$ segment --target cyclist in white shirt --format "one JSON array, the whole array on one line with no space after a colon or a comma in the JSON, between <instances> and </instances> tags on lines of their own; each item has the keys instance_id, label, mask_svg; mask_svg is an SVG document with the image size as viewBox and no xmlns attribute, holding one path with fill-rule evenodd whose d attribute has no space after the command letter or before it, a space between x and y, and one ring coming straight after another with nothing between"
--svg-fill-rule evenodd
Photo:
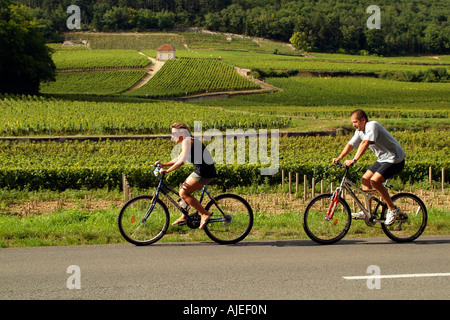
<instances>
[{"instance_id":1,"label":"cyclist in white shirt","mask_svg":"<svg viewBox=\"0 0 450 320\"><path fill-rule=\"evenodd\" d=\"M388 206L388 212L385 223L387 225L392 224L395 220L396 216L400 213L400 209L394 205L388 191L383 185L385 181L401 171L404 167L405 163L406 153L395 138L383 127L377 121L369 121L366 113L362 109L357 109L351 113L351 121L356 130L355 134L349 142L344 148L339 157L333 159L333 163L341 160L354 149L357 148L356 154L352 160L346 160L343 165L351 166L357 162L363 155L367 149L371 149L378 159L366 172L363 176L361 182L364 190L370 190L374 187ZM353 218L358 219L364 219L364 214L362 211L357 213L352 213Z\"/></svg>"}]
</instances>

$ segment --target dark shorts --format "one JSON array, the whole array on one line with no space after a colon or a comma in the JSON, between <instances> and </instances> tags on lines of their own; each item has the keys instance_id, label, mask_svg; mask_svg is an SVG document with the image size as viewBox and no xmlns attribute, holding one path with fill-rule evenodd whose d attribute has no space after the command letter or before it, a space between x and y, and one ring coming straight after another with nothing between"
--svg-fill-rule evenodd
<instances>
[{"instance_id":1,"label":"dark shorts","mask_svg":"<svg viewBox=\"0 0 450 320\"><path fill-rule=\"evenodd\" d=\"M392 177L398 173L403 170L405 164L405 160L401 161L403 162L398 163L394 163L378 162L378 161L371 166L368 170L372 172L372 173L376 173L377 172L382 175L385 180L392 178Z\"/></svg>"}]
</instances>

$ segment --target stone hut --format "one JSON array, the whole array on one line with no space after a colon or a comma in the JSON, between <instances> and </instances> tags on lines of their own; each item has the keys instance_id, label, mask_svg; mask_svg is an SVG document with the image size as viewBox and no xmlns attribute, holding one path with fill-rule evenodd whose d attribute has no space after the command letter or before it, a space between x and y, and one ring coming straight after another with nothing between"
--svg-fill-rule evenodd
<instances>
[{"instance_id":1,"label":"stone hut","mask_svg":"<svg viewBox=\"0 0 450 320\"><path fill-rule=\"evenodd\" d=\"M157 59L161 61L165 61L170 59L174 59L176 58L175 53L175 49L169 44L164 44L157 48Z\"/></svg>"}]
</instances>

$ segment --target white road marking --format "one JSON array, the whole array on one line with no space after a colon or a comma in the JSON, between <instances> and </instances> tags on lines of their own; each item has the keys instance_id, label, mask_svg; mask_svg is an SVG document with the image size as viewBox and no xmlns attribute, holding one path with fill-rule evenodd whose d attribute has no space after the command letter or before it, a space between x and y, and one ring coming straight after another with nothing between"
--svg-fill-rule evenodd
<instances>
[{"instance_id":1,"label":"white road marking","mask_svg":"<svg viewBox=\"0 0 450 320\"><path fill-rule=\"evenodd\" d=\"M408 274L386 275L380 275L358 276L343 276L344 279L349 280L358 280L377 279L386 279L401 278L405 278L426 277L446 277L450 276L450 273L422 273L420 274Z\"/></svg>"}]
</instances>

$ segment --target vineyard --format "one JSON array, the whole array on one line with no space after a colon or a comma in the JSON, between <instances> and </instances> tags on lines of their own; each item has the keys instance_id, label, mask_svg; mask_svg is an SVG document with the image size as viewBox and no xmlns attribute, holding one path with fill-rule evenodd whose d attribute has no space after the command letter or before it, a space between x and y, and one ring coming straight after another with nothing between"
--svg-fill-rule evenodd
<instances>
[{"instance_id":1,"label":"vineyard","mask_svg":"<svg viewBox=\"0 0 450 320\"><path fill-rule=\"evenodd\" d=\"M290 118L279 116L245 112L238 110L233 111L211 107L198 106L169 101L129 100L108 101L94 97L90 99L71 99L57 98L4 96L0 101L0 107L2 111L0 115L0 136L55 135L93 135L136 134L170 134L170 125L177 119L182 119L194 128L194 121L201 121L203 130L215 128L221 130L236 128L246 129L251 128L285 128L291 125ZM95 72L91 88L80 84L84 90L92 90L103 83L94 84L96 76L106 72ZM114 76L115 81L123 81ZM111 86L116 90L116 86Z\"/></svg>"},{"instance_id":2,"label":"vineyard","mask_svg":"<svg viewBox=\"0 0 450 320\"><path fill-rule=\"evenodd\" d=\"M0 188L38 190L42 188L55 190L108 188L112 189L121 188L122 180L122 172L126 174L131 186L139 188L154 187L157 181L152 175L153 163L158 160L166 161L170 158L174 143L164 139L142 140L85 142L69 141L64 143L52 142L0 142ZM249 162L249 153L257 150L249 151L248 142L245 153L246 163L238 163L235 158L229 160L226 152L217 152L217 145L212 149L218 168L218 176L214 183L224 188L265 184L270 185L279 184L281 180L281 170L298 173L321 180L337 182L341 173L331 163L331 159L337 155L350 138L350 135L334 137L315 137L279 138L279 169L274 176L262 176L260 168L269 166ZM447 156L449 151L450 139L445 131L432 132L396 132L396 136L408 154L406 166L399 176L402 183L414 183L428 179L428 168L432 167L435 174L434 179L438 180L440 171L445 168L447 182L450 177L450 162ZM358 180L360 175L372 164L375 159L372 154L368 154L358 164L352 172L352 178ZM168 176L168 182L179 185L192 169L188 164ZM238 150L234 149L233 158Z\"/></svg>"},{"instance_id":3,"label":"vineyard","mask_svg":"<svg viewBox=\"0 0 450 320\"><path fill-rule=\"evenodd\" d=\"M195 102L196 105L225 108L229 110L245 110L253 113L289 117L291 121L291 126L300 131L328 130L334 128L344 127L352 130L347 116L357 108L365 109L371 119L381 120L383 124L391 130L412 130L435 129L449 130L450 92L448 83L411 83L363 77L334 78L330 77L323 78L317 77L305 78L297 77L287 78L267 78L266 82L283 89L274 93L262 95L249 95L236 97L232 99L218 99L199 102Z\"/></svg>"},{"instance_id":4,"label":"vineyard","mask_svg":"<svg viewBox=\"0 0 450 320\"><path fill-rule=\"evenodd\" d=\"M96 95L119 94L127 90L139 81L147 72L140 70L134 71L107 71L59 73L56 76L56 82L48 83L41 85L41 92L47 94L68 94L91 95Z\"/></svg>"},{"instance_id":5,"label":"vineyard","mask_svg":"<svg viewBox=\"0 0 450 320\"><path fill-rule=\"evenodd\" d=\"M244 96L231 100L229 104L242 105L256 105L269 107L274 105L289 106L299 106L303 107L310 106L327 106L331 105L338 106L388 104L395 106L398 103L411 103L405 112L415 112L414 102L428 102L436 105L431 109L438 109L444 116L448 118L448 102L450 98L449 83L412 83L371 78L351 78L313 77L309 78L293 77L290 78L268 78L266 81L284 90L268 95ZM223 101L216 101L206 102L203 104L227 103ZM329 111L339 112L340 108ZM441 107L439 102L447 102Z\"/></svg>"},{"instance_id":6,"label":"vineyard","mask_svg":"<svg viewBox=\"0 0 450 320\"><path fill-rule=\"evenodd\" d=\"M436 222L436 215L443 218L432 234L448 234L448 192L450 177L449 145L450 82L403 82L378 78L380 72L417 72L437 67L449 69L450 56L428 57L391 57L314 53L304 57L284 44L246 38L227 41L224 35L178 34L116 34L72 33L67 38L89 40L88 48L57 49L53 55L57 69L56 82L42 83L40 96L0 95L0 214L12 221L34 217L50 216L43 213L90 216L97 212L103 217L106 213L114 219L123 201L123 173L135 193L152 192L157 180L152 173L155 160L168 161L176 144L167 139L152 136L161 134L169 135L172 122L182 121L194 128L200 124L203 132L212 129L224 133L228 130L280 129L279 154L266 154L271 163L264 162L260 144L256 150L247 137L244 156L238 155L238 142L223 141L223 150L232 145L232 153L220 152L220 139L204 140L211 150L217 165L218 175L211 188L220 192L230 190L249 198L259 221L285 218L298 227L299 216L305 205L303 191L287 192L288 179L304 179L309 189L316 180L315 192L321 192L321 183L328 188L339 181L343 170L331 165L331 159L339 154L354 132L348 116L355 108L363 108L371 119L378 121L396 137L407 153L405 169L392 181L395 192L415 188L435 194L437 187L445 189L433 203L429 198L430 227ZM259 85L235 72L235 66L267 76L261 80L277 88L276 92L246 95L186 103L175 101L186 96L218 92L260 89ZM143 86L136 88L154 67L149 58L136 50L155 58L157 46L170 42L176 49L177 60L168 60ZM376 160L372 152L367 152L352 169L350 177L358 182L362 174ZM192 170L192 164L187 164L167 176L167 181L177 187ZM335 136L295 136L299 132L316 131L336 132ZM261 175L261 169L271 166L278 160L276 175ZM12 246L19 242L12 231L10 240L0 240L0 246ZM79 243L83 237L76 235L72 243ZM289 237L295 238L299 235L294 232Z\"/></svg>"},{"instance_id":7,"label":"vineyard","mask_svg":"<svg viewBox=\"0 0 450 320\"><path fill-rule=\"evenodd\" d=\"M53 59L58 70L78 69L82 69L86 70L91 69L103 69L112 68L116 69L121 68L142 68L148 66L151 62L151 61L136 51L132 50L65 50L63 51L56 51L53 55Z\"/></svg>"},{"instance_id":8,"label":"vineyard","mask_svg":"<svg viewBox=\"0 0 450 320\"><path fill-rule=\"evenodd\" d=\"M145 85L138 89L128 93L129 95L138 96L143 96L151 98L160 98L175 97L212 92L259 89L259 86L245 78L237 74L232 66L228 65L221 61L216 59L200 59L184 58L186 59L168 60L157 74Z\"/></svg>"},{"instance_id":9,"label":"vineyard","mask_svg":"<svg viewBox=\"0 0 450 320\"><path fill-rule=\"evenodd\" d=\"M307 57L296 55L279 55L248 51L240 51L210 50L200 50L186 50L176 53L180 57L205 58L219 58L228 63L242 68L268 70L278 70L321 71L346 72L355 74L362 73L370 73L386 71L409 71L413 72L427 69L439 66L449 68L449 56L442 56L440 60L424 57L408 57L398 58L366 57L364 56L317 54Z\"/></svg>"},{"instance_id":10,"label":"vineyard","mask_svg":"<svg viewBox=\"0 0 450 320\"><path fill-rule=\"evenodd\" d=\"M47 94L107 95L123 93L127 91L126 95L150 98L160 98L164 99L203 93L259 89L259 86L238 74L231 65L217 59L199 58L187 58L167 61L160 70L147 83L136 90L129 90L144 77L151 68L151 61L147 58L156 55L156 50L149 50L145 51L149 57L132 50L75 50L58 50L52 55L58 71L55 82L41 84L41 92Z\"/></svg>"},{"instance_id":11,"label":"vineyard","mask_svg":"<svg viewBox=\"0 0 450 320\"><path fill-rule=\"evenodd\" d=\"M66 36L68 40L76 40L83 39L88 40L90 49L97 50L138 50L155 49L165 43L171 43L176 50L184 50L183 37L177 34L157 33L128 33L124 34L112 33L88 33L78 32L76 33L68 33Z\"/></svg>"}]
</instances>

